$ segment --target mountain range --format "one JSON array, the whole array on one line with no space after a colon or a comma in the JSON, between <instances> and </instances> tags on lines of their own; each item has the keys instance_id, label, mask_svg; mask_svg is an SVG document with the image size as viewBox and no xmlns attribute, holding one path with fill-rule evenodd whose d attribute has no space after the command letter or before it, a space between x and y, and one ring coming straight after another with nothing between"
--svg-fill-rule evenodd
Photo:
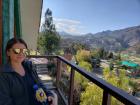
<instances>
[{"instance_id":1,"label":"mountain range","mask_svg":"<svg viewBox=\"0 0 140 105\"><path fill-rule=\"evenodd\" d=\"M134 26L132 27L131 27L123 29L113 31L107 30L108 31L99 32L95 34L90 33L83 35L71 35L64 32L62 33L64 34L60 33L59 33L62 39L62 41L61 45L63 46L66 45L64 46L69 46L71 44L76 42L77 43L85 44L89 46L91 48L100 48L102 47L106 49L106 50L113 51L123 51L125 50L132 51L132 50L136 52L136 53L140 53L140 26Z\"/></svg>"}]
</instances>

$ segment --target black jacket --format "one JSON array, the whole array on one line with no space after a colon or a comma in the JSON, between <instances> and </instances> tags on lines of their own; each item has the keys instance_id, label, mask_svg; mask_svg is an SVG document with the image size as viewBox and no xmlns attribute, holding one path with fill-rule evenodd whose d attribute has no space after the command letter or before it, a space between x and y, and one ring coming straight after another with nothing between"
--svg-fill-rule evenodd
<instances>
[{"instance_id":1,"label":"black jacket","mask_svg":"<svg viewBox=\"0 0 140 105\"><path fill-rule=\"evenodd\" d=\"M38 76L36 72L32 70L31 66L32 65L27 62L23 62L23 66L25 70L25 76L21 76L13 70L13 68L9 65L11 64L7 64L2 67L1 66L0 73L0 105L42 105L36 101L35 96L35 92L32 86L38 82L40 86L44 89L45 89L45 88L42 83L38 80ZM48 92L48 95L49 94L51 95L52 94ZM46 90L45 91L47 92Z\"/></svg>"}]
</instances>

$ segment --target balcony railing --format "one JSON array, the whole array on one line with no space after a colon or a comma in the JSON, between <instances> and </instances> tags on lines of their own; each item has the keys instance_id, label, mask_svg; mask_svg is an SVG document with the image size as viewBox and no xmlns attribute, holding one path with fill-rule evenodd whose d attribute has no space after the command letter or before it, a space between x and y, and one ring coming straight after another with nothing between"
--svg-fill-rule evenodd
<instances>
[{"instance_id":1,"label":"balcony railing","mask_svg":"<svg viewBox=\"0 0 140 105\"><path fill-rule=\"evenodd\" d=\"M79 72L82 75L90 81L98 86L102 89L103 89L102 105L110 105L111 103L110 96L112 96L119 100L121 102L126 105L140 105L140 101L134 97L130 95L124 91L108 83L102 79L97 77L97 76L87 71L64 58L60 56L29 56L29 58L55 58L57 61L57 66L56 83L56 88L58 92L61 96L63 100L66 105L72 105L73 100L73 96L74 92L73 93L74 87L74 81L75 83L74 79L75 71ZM69 93L68 102L67 102L62 93L59 86L60 82L61 74L61 66L62 62L70 66L71 67L70 78L70 82Z\"/></svg>"}]
</instances>

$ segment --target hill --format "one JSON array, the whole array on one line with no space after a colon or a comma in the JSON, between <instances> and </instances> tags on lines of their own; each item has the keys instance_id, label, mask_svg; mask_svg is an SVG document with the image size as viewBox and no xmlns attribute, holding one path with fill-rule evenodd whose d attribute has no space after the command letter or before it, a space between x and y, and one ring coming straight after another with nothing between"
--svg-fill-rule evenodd
<instances>
[{"instance_id":1,"label":"hill","mask_svg":"<svg viewBox=\"0 0 140 105\"><path fill-rule=\"evenodd\" d=\"M60 34L63 40L62 41L61 45L64 46L62 45L68 46L73 43L75 42L84 44L88 45L91 48L99 48L103 47L107 50L114 51L121 51L127 49L132 50L130 49L135 50L137 51L140 47L140 26L133 26L135 27L131 27L119 30L111 31L109 30L101 32L95 34L89 33L84 35L80 35L76 36L67 34L63 35L63 36Z\"/></svg>"}]
</instances>

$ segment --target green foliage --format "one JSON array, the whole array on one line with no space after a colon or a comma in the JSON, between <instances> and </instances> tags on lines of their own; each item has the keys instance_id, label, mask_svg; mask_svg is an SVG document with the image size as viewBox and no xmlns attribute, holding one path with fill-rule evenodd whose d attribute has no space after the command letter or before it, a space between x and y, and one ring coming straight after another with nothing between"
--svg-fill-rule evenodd
<instances>
[{"instance_id":1,"label":"green foliage","mask_svg":"<svg viewBox=\"0 0 140 105\"><path fill-rule=\"evenodd\" d=\"M97 86L98 85L93 84L89 84L86 88L86 89L81 95L81 100L80 105L101 105L102 101L102 91L103 93L102 89Z\"/></svg>"},{"instance_id":2,"label":"green foliage","mask_svg":"<svg viewBox=\"0 0 140 105\"><path fill-rule=\"evenodd\" d=\"M102 96L103 92L102 89L101 89L97 86L95 84L91 85L91 84L87 86L84 92L82 92L80 105L101 105L102 103ZM109 68L105 68L103 73L104 77L105 80L113 85L126 91L128 90L129 79L125 76L125 70L119 70L120 74L119 72L119 76L116 75L115 71L112 71L110 72ZM113 97L111 99L111 105L120 105L121 103Z\"/></svg>"},{"instance_id":3,"label":"green foliage","mask_svg":"<svg viewBox=\"0 0 140 105\"><path fill-rule=\"evenodd\" d=\"M72 53L75 54L76 54L78 50L89 50L89 46L85 44L79 43L72 43L71 47L72 49Z\"/></svg>"},{"instance_id":4,"label":"green foliage","mask_svg":"<svg viewBox=\"0 0 140 105\"><path fill-rule=\"evenodd\" d=\"M85 61L81 61L80 63L79 61L79 66L87 70L87 71L91 71L92 69L92 68L91 64Z\"/></svg>"},{"instance_id":5,"label":"green foliage","mask_svg":"<svg viewBox=\"0 0 140 105\"><path fill-rule=\"evenodd\" d=\"M104 58L105 54L104 55L105 51L104 48L100 48L98 52L99 53L99 57L102 58Z\"/></svg>"},{"instance_id":6,"label":"green foliage","mask_svg":"<svg viewBox=\"0 0 140 105\"><path fill-rule=\"evenodd\" d=\"M126 77L125 70L121 69L119 71L119 76L118 74L117 76L115 71L110 71L109 68L105 68L107 69L104 69L104 79L108 82L117 87L126 91L128 90L129 80L129 79L130 78Z\"/></svg>"},{"instance_id":7,"label":"green foliage","mask_svg":"<svg viewBox=\"0 0 140 105\"><path fill-rule=\"evenodd\" d=\"M112 71L110 72L109 68L106 68L104 71L104 79L108 82L117 87L125 91L128 91L129 80L127 76L126 78L125 71L126 70L120 69L119 72L119 76L116 75L115 71ZM113 97L112 97L111 101L112 105L120 105L121 103Z\"/></svg>"},{"instance_id":8,"label":"green foliage","mask_svg":"<svg viewBox=\"0 0 140 105\"><path fill-rule=\"evenodd\" d=\"M40 34L40 37L38 39L38 49L44 54L52 54L52 52L54 52L58 50L59 46L60 39L59 35L55 35L57 34L53 32L51 33L49 33L43 32L41 36Z\"/></svg>"},{"instance_id":9,"label":"green foliage","mask_svg":"<svg viewBox=\"0 0 140 105\"><path fill-rule=\"evenodd\" d=\"M74 98L74 105L75 105L79 104L81 91L84 91L87 86L89 81L87 79L77 72L75 72L75 79L74 77L75 81L74 91L75 89L74 93L75 91ZM79 66L82 68L83 68L88 71L91 71L92 67L91 66L88 62L84 61L80 61L82 62L79 62Z\"/></svg>"},{"instance_id":10,"label":"green foliage","mask_svg":"<svg viewBox=\"0 0 140 105\"><path fill-rule=\"evenodd\" d=\"M65 44L66 42L65 46L68 46L63 48L65 53L70 53L74 55L76 55L78 50L89 50L89 47L85 44L80 43L76 42L66 44L68 43L66 41Z\"/></svg>"},{"instance_id":11,"label":"green foliage","mask_svg":"<svg viewBox=\"0 0 140 105\"><path fill-rule=\"evenodd\" d=\"M91 51L91 57L94 58L100 58L98 51L98 50L95 49Z\"/></svg>"},{"instance_id":12,"label":"green foliage","mask_svg":"<svg viewBox=\"0 0 140 105\"><path fill-rule=\"evenodd\" d=\"M40 52L41 54L45 54L46 49L45 46L45 39L43 35L42 36L40 32L40 35L37 40L37 48Z\"/></svg>"},{"instance_id":13,"label":"green foliage","mask_svg":"<svg viewBox=\"0 0 140 105\"><path fill-rule=\"evenodd\" d=\"M43 25L42 26L42 31L39 36L38 39L38 43L37 41L38 46L38 50L39 50L44 54L52 54L54 52L58 51L60 41L60 37L58 33L57 33L55 29L55 25L53 23L52 13L50 9L47 9L45 15L45 21Z\"/></svg>"},{"instance_id":14,"label":"green foliage","mask_svg":"<svg viewBox=\"0 0 140 105\"><path fill-rule=\"evenodd\" d=\"M88 80L80 74L77 72L75 74L75 80L77 84L81 85L81 88L84 89L85 89L86 85L87 87L88 81ZM91 71L92 69L91 63L90 65L88 62L82 61L80 63L79 61L79 65L82 69L83 68L88 71Z\"/></svg>"},{"instance_id":15,"label":"green foliage","mask_svg":"<svg viewBox=\"0 0 140 105\"><path fill-rule=\"evenodd\" d=\"M84 50L78 50L76 56L76 57L78 61L78 62L83 61L90 61L90 57L91 57L90 51Z\"/></svg>"},{"instance_id":16,"label":"green foliage","mask_svg":"<svg viewBox=\"0 0 140 105\"><path fill-rule=\"evenodd\" d=\"M103 90L94 84L92 84L85 78L77 72L75 74L75 88L77 89L74 89L78 91L75 93L79 93L76 95L80 95L81 96L80 99L80 105L100 105L102 104L102 100ZM103 78L108 82L117 87L126 91L128 90L129 80L125 75L125 70L122 69L118 70L114 70L113 68L111 72L109 68L105 68L104 72L103 73ZM76 56L79 62L79 66L89 71L93 69L92 68L91 65L87 62L90 57L91 57L91 53L87 51L85 50L80 50L78 51ZM121 104L118 100L113 97L111 97L111 104L114 105L119 105ZM99 54L97 53L92 53L94 55ZM78 89L76 88L80 88L81 89ZM101 56L104 57L104 56L105 55ZM74 97L76 97L75 95Z\"/></svg>"},{"instance_id":17,"label":"green foliage","mask_svg":"<svg viewBox=\"0 0 140 105\"><path fill-rule=\"evenodd\" d=\"M95 49L91 51L91 54L92 58L102 58L103 59L109 57L113 57L113 54L112 56L113 53L109 53L103 48L99 48L101 49Z\"/></svg>"},{"instance_id":18,"label":"green foliage","mask_svg":"<svg viewBox=\"0 0 140 105\"><path fill-rule=\"evenodd\" d=\"M56 32L55 25L53 23L52 11L48 8L45 13L45 22L42 26L42 31L45 32Z\"/></svg>"},{"instance_id":19,"label":"green foliage","mask_svg":"<svg viewBox=\"0 0 140 105\"><path fill-rule=\"evenodd\" d=\"M133 93L136 92L140 91L140 85L135 79L131 79L129 82L129 84L131 87Z\"/></svg>"}]
</instances>

